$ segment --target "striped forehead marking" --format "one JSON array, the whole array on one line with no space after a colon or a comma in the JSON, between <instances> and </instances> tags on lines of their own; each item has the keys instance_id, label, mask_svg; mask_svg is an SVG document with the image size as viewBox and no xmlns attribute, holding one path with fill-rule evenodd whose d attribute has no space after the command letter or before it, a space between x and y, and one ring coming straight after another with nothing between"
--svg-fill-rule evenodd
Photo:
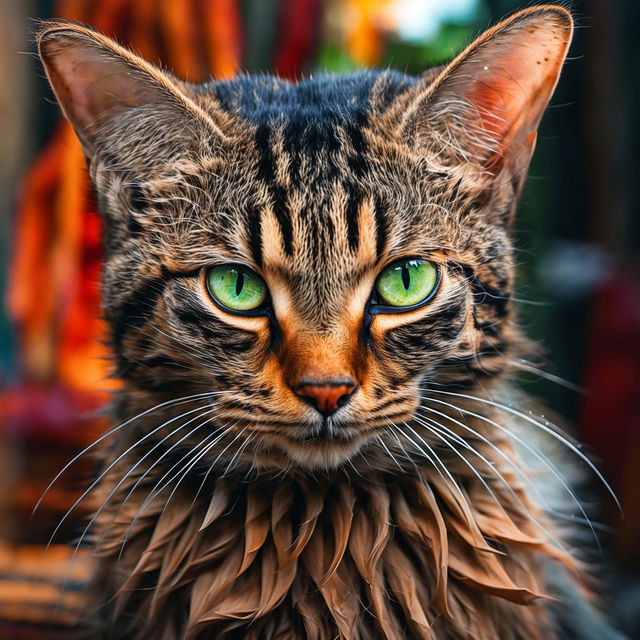
<instances>
[{"instance_id":1,"label":"striped forehead marking","mask_svg":"<svg viewBox=\"0 0 640 640\"><path fill-rule=\"evenodd\" d=\"M270 127L266 124L260 124L257 128L255 138L256 149L259 155L257 166L258 178L267 184L269 188L273 211L278 222L283 240L285 255L293 256L293 231L291 217L287 205L287 192L284 186L276 180L275 171L277 158L271 145L270 136Z\"/></svg>"},{"instance_id":2,"label":"striped forehead marking","mask_svg":"<svg viewBox=\"0 0 640 640\"><path fill-rule=\"evenodd\" d=\"M286 121L262 122L256 126L254 139L257 156L256 165L257 178L266 186L271 210L277 222L284 255L293 259L296 245L314 246L318 249L318 238L313 238L320 226L326 226L330 235L343 226L338 219L340 215L345 222L347 250L357 254L361 240L361 208L370 195L363 188L363 180L368 170L366 138L364 132L368 119L366 112L356 112L347 119L334 115L325 119L296 119L295 115ZM248 243L257 265L263 266L265 243L275 240L265 235L264 207L249 213L247 221ZM382 250L386 234L384 214L379 200L373 200L377 252ZM334 191L344 191L347 200L332 197ZM300 199L293 206L292 202L301 193L307 206L300 206ZM297 233L304 229L310 238L298 238ZM343 201L342 211L336 209L336 200Z\"/></svg>"}]
</instances>

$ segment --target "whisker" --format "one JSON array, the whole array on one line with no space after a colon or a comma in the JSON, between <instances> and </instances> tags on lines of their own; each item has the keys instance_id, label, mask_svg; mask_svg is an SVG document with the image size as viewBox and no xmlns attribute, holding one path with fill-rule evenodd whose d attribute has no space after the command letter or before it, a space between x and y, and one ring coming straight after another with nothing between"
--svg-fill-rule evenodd
<instances>
[{"instance_id":1,"label":"whisker","mask_svg":"<svg viewBox=\"0 0 640 640\"><path fill-rule=\"evenodd\" d=\"M405 457L412 465L417 475L420 475L420 472L413 458L409 453L399 437L397 431L401 431L397 424L396 424L391 421L390 422L392 429L391 433L394 437Z\"/></svg>"},{"instance_id":2,"label":"whisker","mask_svg":"<svg viewBox=\"0 0 640 640\"><path fill-rule=\"evenodd\" d=\"M108 431L87 446L70 460L55 476L45 489L32 510L30 521L32 520L39 507L49 491L65 472L81 457L107 438L133 422L156 410L170 406L187 403L192 400L224 393L229 393L226 391L215 391L196 394L166 401L140 413Z\"/></svg>"},{"instance_id":3,"label":"whisker","mask_svg":"<svg viewBox=\"0 0 640 640\"><path fill-rule=\"evenodd\" d=\"M509 359L509 362L517 368L531 373L570 390L580 394L584 394L585 390L583 387L552 373L545 371L529 362L521 359Z\"/></svg>"},{"instance_id":4,"label":"whisker","mask_svg":"<svg viewBox=\"0 0 640 640\"><path fill-rule=\"evenodd\" d=\"M219 438L223 436L219 434L222 429L218 428L207 436L200 442L190 449L175 463L171 467L152 487L142 504L138 509L126 531L121 544L118 559L121 557L129 537L137 521L142 514L144 510L161 491L167 486L181 473L184 468L183 464L189 457L193 456L213 438ZM170 479L164 486L160 486L163 482L171 473L175 469L183 465Z\"/></svg>"},{"instance_id":5,"label":"whisker","mask_svg":"<svg viewBox=\"0 0 640 640\"><path fill-rule=\"evenodd\" d=\"M458 492L463 504L469 509L469 506L465 496L460 487L434 450L424 439L421 435L414 430L406 421L402 423L426 446L437 461L437 464L424 451L408 434L400 429L399 430L402 436L406 438L429 460L443 480L445 484L449 484L442 472L438 468L438 464L440 466Z\"/></svg>"},{"instance_id":6,"label":"whisker","mask_svg":"<svg viewBox=\"0 0 640 640\"><path fill-rule=\"evenodd\" d=\"M512 439L536 457L552 474L561 484L587 522L591 523L581 503L564 478L553 463L552 463L541 453L521 438L498 423L488 417L434 398L430 398L425 396L420 396L424 399L444 405L471 416L479 419L493 426L508 437ZM588 524L591 530L597 545L600 548L599 540L592 525Z\"/></svg>"},{"instance_id":7,"label":"whisker","mask_svg":"<svg viewBox=\"0 0 640 640\"><path fill-rule=\"evenodd\" d=\"M159 463L185 440L191 436L209 422L212 419L209 417L197 425L161 454L142 475L138 478L120 504L117 511L95 546L99 548L102 542L124 506L136 489ZM214 414L215 408L212 409L201 413L175 429L161 440L131 468L125 474L111 491L96 514L94 515L85 532L118 489L131 475L134 470L141 462L164 442L189 424L199 419L208 414Z\"/></svg>"},{"instance_id":8,"label":"whisker","mask_svg":"<svg viewBox=\"0 0 640 640\"><path fill-rule=\"evenodd\" d=\"M225 470L219 477L224 479L230 471L236 461L240 458L242 454L248 447L251 442L252 437L257 434L250 430L245 441L241 445L238 450L233 456L227 466ZM212 469L215 468L211 464L204 479L206 481L207 477ZM245 432L248 428L253 422L249 422L242 431ZM197 492L196 497L197 499L198 494Z\"/></svg>"},{"instance_id":9,"label":"whisker","mask_svg":"<svg viewBox=\"0 0 640 640\"><path fill-rule=\"evenodd\" d=\"M384 441L380 435L378 435L375 440L380 443L380 444L385 450L391 459L398 467L403 473L405 471L401 464L398 461L392 452L388 448Z\"/></svg>"},{"instance_id":10,"label":"whisker","mask_svg":"<svg viewBox=\"0 0 640 640\"><path fill-rule=\"evenodd\" d=\"M82 543L93 524L118 489L138 466L156 449L165 441L174 435L186 426L206 414L214 412L215 407L201 413L175 428L168 434L164 437L149 451L136 462L119 481L104 500L85 527L76 544L71 557L68 561L68 568L72 568L76 561L78 553L81 547ZM100 546L112 524L114 523L124 504L133 491L132 489L120 506L110 525L105 531L95 546L96 550ZM65 592L68 580L66 576L61 587L61 592L57 603L56 608L60 606L62 598ZM193 433L205 423L202 423L181 438L180 442ZM187 415L192 412L185 412L177 418ZM140 444L141 440L138 440L131 448ZM134 489L144 476L143 474L134 487ZM201 411L204 407L200 407L195 411ZM161 425L165 426L168 422ZM90 491L92 487L87 490Z\"/></svg>"},{"instance_id":11,"label":"whisker","mask_svg":"<svg viewBox=\"0 0 640 640\"><path fill-rule=\"evenodd\" d=\"M522 508L532 522L556 544L561 550L567 550L559 539L532 515L529 509L515 491L511 485L502 474L496 469L494 464L477 451L474 447L467 443L450 429L439 423L435 424L429 421L433 427L442 429L466 448L480 459L485 465L491 469L496 477L505 487L511 495ZM460 456L467 465L468 465L492 496L505 516L510 519L502 505L493 492L485 483L483 479L463 456ZM519 466L515 465L513 461L505 454L496 447L494 447L499 453L503 454L512 467L517 471L521 471ZM533 483L527 478L529 484L533 486ZM444 413L440 415L447 417ZM523 472L523 477L527 477Z\"/></svg>"},{"instance_id":12,"label":"whisker","mask_svg":"<svg viewBox=\"0 0 640 640\"><path fill-rule=\"evenodd\" d=\"M124 550L130 534L140 516L149 504L177 478L181 476L175 485L165 503L159 517L162 517L180 484L197 463L228 433L231 431L240 420L239 418L233 425L221 427L222 432L207 444L206 442L211 436L215 436L216 432L207 437L186 455L158 481L136 513L132 522L129 526L125 535L121 548L120 556ZM170 479L160 486L159 486L171 471L190 455L194 455L193 459L183 465ZM227 449L237 440L247 427L244 427L221 452L211 466L214 466Z\"/></svg>"},{"instance_id":13,"label":"whisker","mask_svg":"<svg viewBox=\"0 0 640 640\"><path fill-rule=\"evenodd\" d=\"M131 475L135 468L166 440L174 435L190 423L196 420L206 414L215 411L215 409L204 412L192 418L184 424L180 425L174 429L133 465L110 492L86 526L76 544L72 555L68 562L68 567L72 568L75 562L82 543L93 524L118 489L126 480ZM108 532L120 513L122 508L137 486L145 476L159 461L159 458L138 480L122 502L116 513L96 544L94 545L94 549L99 549ZM172 449L206 423L206 421L201 423L184 436L167 451L161 458L165 455ZM61 592L58 603L59 605L65 592L67 583L67 577L65 577L61 588Z\"/></svg>"},{"instance_id":14,"label":"whisker","mask_svg":"<svg viewBox=\"0 0 640 640\"><path fill-rule=\"evenodd\" d=\"M160 519L165 512L170 502L177 490L180 484L193 468L217 443L217 440L207 445L207 446L194 460L190 462L188 466L172 490L166 502L160 515ZM231 441L218 455L208 468L214 468L216 464L233 443L239 439L247 429L248 425L241 429ZM226 429L226 433L229 433L238 423L242 419L238 419L232 426ZM164 489L163 487L158 493Z\"/></svg>"},{"instance_id":15,"label":"whisker","mask_svg":"<svg viewBox=\"0 0 640 640\"><path fill-rule=\"evenodd\" d=\"M464 398L492 406L509 412L517 416L548 434L566 446L578 456L596 475L613 499L622 515L622 508L618 499L615 493L602 474L591 460L576 446L567 438L557 432L546 425L537 421L532 418L508 405L485 399L463 394L434 389L431 392Z\"/></svg>"},{"instance_id":16,"label":"whisker","mask_svg":"<svg viewBox=\"0 0 640 640\"><path fill-rule=\"evenodd\" d=\"M120 454L103 470L60 519L49 539L44 551L46 553L62 525L79 504L84 500L106 475L112 469L137 446L167 425L180 419L189 414L202 410L204 407L200 407L188 411L166 421L146 434Z\"/></svg>"},{"instance_id":17,"label":"whisker","mask_svg":"<svg viewBox=\"0 0 640 640\"><path fill-rule=\"evenodd\" d=\"M438 432L437 428L433 423L427 422L416 416L413 418L420 424L426 428L437 437L457 455L474 474L493 499L504 515L508 517L504 508L492 489L489 486L485 479L471 463L449 442L445 436ZM470 446L460 439L465 448L473 450ZM493 465L487 461L488 465L493 469Z\"/></svg>"},{"instance_id":18,"label":"whisker","mask_svg":"<svg viewBox=\"0 0 640 640\"><path fill-rule=\"evenodd\" d=\"M463 422L456 419L429 406L421 405L421 408L453 422L473 435L478 438L492 449L509 464L525 483L533 489L537 494L546 508L549 509L550 507L547 500L537 486L518 464L503 451L487 438L478 431ZM459 409L453 405L444 404L457 410ZM440 425L445 429L444 425Z\"/></svg>"}]
</instances>

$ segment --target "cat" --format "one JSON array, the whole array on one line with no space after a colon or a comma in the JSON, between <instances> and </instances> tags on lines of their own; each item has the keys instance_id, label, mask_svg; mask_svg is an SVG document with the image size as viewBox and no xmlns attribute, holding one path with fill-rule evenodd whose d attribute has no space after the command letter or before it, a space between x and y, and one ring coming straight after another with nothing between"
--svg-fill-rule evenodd
<instances>
[{"instance_id":1,"label":"cat","mask_svg":"<svg viewBox=\"0 0 640 640\"><path fill-rule=\"evenodd\" d=\"M542 114L555 88L572 37L572 18L563 7L546 5L524 9L485 32L451 62L413 78L394 71L362 71L339 76L321 75L291 83L262 74L195 86L171 76L91 28L63 22L45 22L38 35L39 54L56 97L82 143L104 222L103 306L113 352L114 374L124 382L112 405L113 428L97 442L103 467L85 491L101 504L80 536L100 559L82 632L86 637L120 639L474 639L617 638L593 607L581 563L568 548L532 468L550 470L544 480L570 489L524 428L556 432L510 402L509 378L530 346L518 329L512 304L515 269L510 232Z\"/></svg>"}]
</instances>

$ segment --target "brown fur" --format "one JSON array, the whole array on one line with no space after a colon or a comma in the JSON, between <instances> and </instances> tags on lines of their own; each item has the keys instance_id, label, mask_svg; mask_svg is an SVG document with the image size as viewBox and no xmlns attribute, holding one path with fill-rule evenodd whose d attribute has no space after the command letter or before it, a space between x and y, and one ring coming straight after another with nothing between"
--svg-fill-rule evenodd
<instances>
[{"instance_id":1,"label":"brown fur","mask_svg":"<svg viewBox=\"0 0 640 640\"><path fill-rule=\"evenodd\" d=\"M480 482L466 461L444 454L443 461L455 480L438 470L373 471L362 464L357 474L338 471L313 477L301 474L264 478L239 486L232 480L217 481L209 507L203 500L192 507L187 494L174 497L167 509L166 496L158 496L139 514L146 492L131 497L114 521L106 516L101 530L108 532L98 551L111 565L127 538L128 551L100 583L100 592L119 593L112 623L122 637L194 638L205 637L228 638L357 638L545 638L554 631L544 597L543 557L552 558L577 571L567 554L551 544L535 521L544 517L527 500L525 493L506 464L501 470L504 480L488 477ZM494 440L507 457L513 454L507 441L498 435ZM187 587L191 591L188 610L184 613L182 595ZM153 584L153 591L141 599L139 590ZM491 457L491 448L479 444L478 451ZM134 617L122 616L125 611L136 612ZM374 458L368 464L385 463Z\"/></svg>"},{"instance_id":2,"label":"brown fur","mask_svg":"<svg viewBox=\"0 0 640 640\"><path fill-rule=\"evenodd\" d=\"M509 302L515 277L509 230L544 108L554 88L571 36L571 19L563 8L545 6L524 11L488 31L450 64L414 79L387 72L290 84L272 77L244 78L196 87L180 82L88 28L56 23L45 25L38 40L46 71L66 114L83 142L105 220L104 306L114 348L115 374L125 381L113 408L119 421L103 447L104 469L88 489L102 504L87 527L102 566L94 584L97 624L90 634L116 639L172 638L517 639L551 638L556 632L547 577L549 567L566 574L578 594L581 577L574 561L557 540L555 525L529 495L535 487L513 444L533 448L515 432L514 411L504 405L506 379L525 349ZM395 259L422 255L440 268L441 282L432 302L406 312L368 314L368 301L380 270ZM257 271L268 285L273 313L249 317L228 313L208 296L204 278L209 265L239 263ZM308 376L317 379L353 378L358 388L350 403L326 421L291 390Z\"/></svg>"}]
</instances>

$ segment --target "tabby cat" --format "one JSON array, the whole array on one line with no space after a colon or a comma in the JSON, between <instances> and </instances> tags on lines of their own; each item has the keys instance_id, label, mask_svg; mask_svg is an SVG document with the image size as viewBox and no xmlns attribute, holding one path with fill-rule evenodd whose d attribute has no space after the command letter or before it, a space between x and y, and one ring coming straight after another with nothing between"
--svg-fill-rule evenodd
<instances>
[{"instance_id":1,"label":"tabby cat","mask_svg":"<svg viewBox=\"0 0 640 640\"><path fill-rule=\"evenodd\" d=\"M101 34L75 24L47 22L38 34L40 56L59 102L83 145L104 220L104 312L109 325L115 375L124 382L113 403L114 428L98 441L104 466L87 490L101 505L83 532L100 560L84 629L88 638L146 639L487 640L617 637L592 608L581 565L569 551L540 486L552 481L569 490L553 462L547 459L525 427L560 438L550 426L511 404L507 381L528 347L515 322L512 301L514 266L510 229L544 109L553 92L571 40L572 20L565 8L544 5L523 10L483 34L451 62L415 78L391 71L368 71L289 82L270 76L247 76L195 86L153 66Z\"/></svg>"}]
</instances>

